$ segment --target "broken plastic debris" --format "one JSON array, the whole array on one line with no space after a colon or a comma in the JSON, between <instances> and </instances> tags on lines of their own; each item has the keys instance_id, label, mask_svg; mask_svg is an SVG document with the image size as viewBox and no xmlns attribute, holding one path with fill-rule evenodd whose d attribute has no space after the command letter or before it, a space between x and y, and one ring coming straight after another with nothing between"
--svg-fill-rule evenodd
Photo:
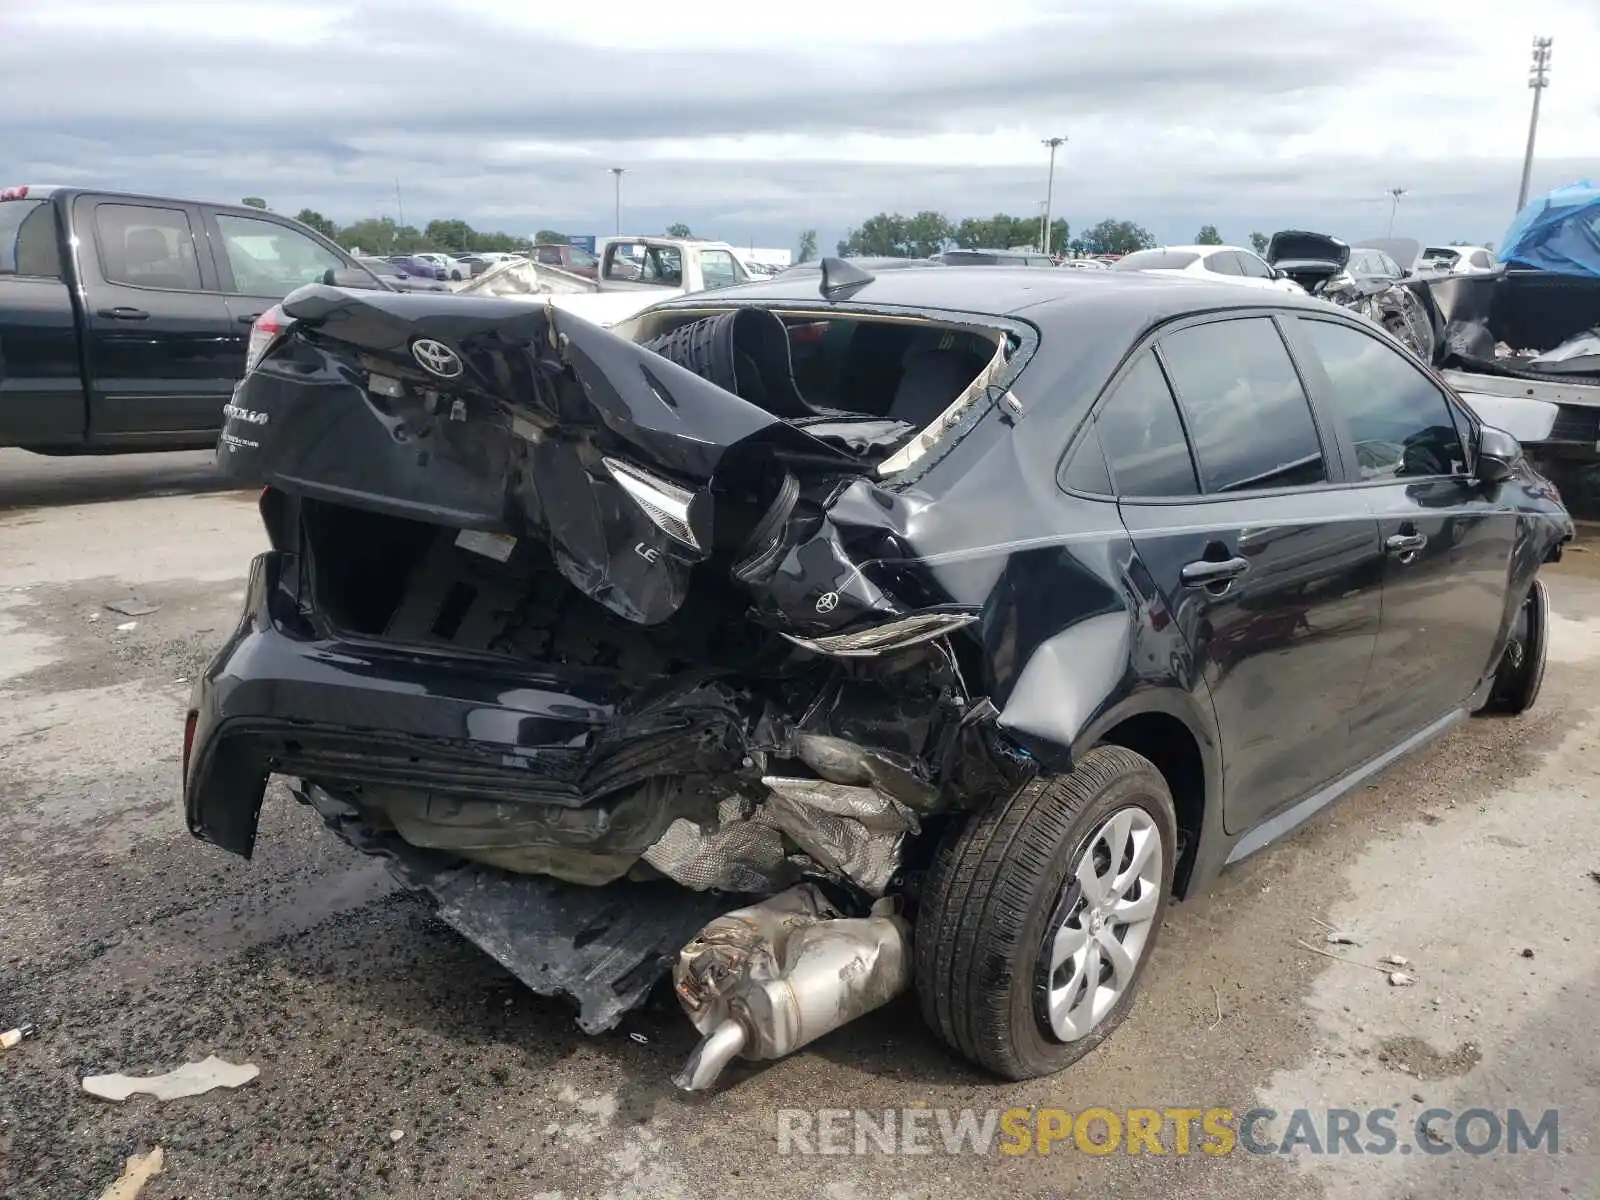
<instances>
[{"instance_id":1,"label":"broken plastic debris","mask_svg":"<svg viewBox=\"0 0 1600 1200\"><path fill-rule=\"evenodd\" d=\"M156 612L160 606L146 603L130 597L106 602L104 607L114 612L131 617L138 617Z\"/></svg>"},{"instance_id":2,"label":"broken plastic debris","mask_svg":"<svg viewBox=\"0 0 1600 1200\"><path fill-rule=\"evenodd\" d=\"M644 1034L636 1032L629 1033L630 1039L641 1045L648 1044L648 1039Z\"/></svg>"},{"instance_id":3,"label":"broken plastic debris","mask_svg":"<svg viewBox=\"0 0 1600 1200\"><path fill-rule=\"evenodd\" d=\"M1411 975L1403 971L1393 971L1388 974L1387 978L1391 986L1400 987L1412 986L1415 982L1415 978Z\"/></svg>"},{"instance_id":4,"label":"broken plastic debris","mask_svg":"<svg viewBox=\"0 0 1600 1200\"><path fill-rule=\"evenodd\" d=\"M122 1174L101 1194L100 1200L135 1200L147 1182L162 1171L164 1164L164 1153L161 1147L157 1146L147 1154L127 1158Z\"/></svg>"},{"instance_id":5,"label":"broken plastic debris","mask_svg":"<svg viewBox=\"0 0 1600 1200\"><path fill-rule=\"evenodd\" d=\"M37 1032L36 1026L32 1024L25 1024L0 1034L0 1051L11 1049L25 1039L35 1036Z\"/></svg>"},{"instance_id":6,"label":"broken plastic debris","mask_svg":"<svg viewBox=\"0 0 1600 1200\"><path fill-rule=\"evenodd\" d=\"M124 622L115 627L118 632L129 632L135 630L138 625L137 621Z\"/></svg>"},{"instance_id":7,"label":"broken plastic debris","mask_svg":"<svg viewBox=\"0 0 1600 1200\"><path fill-rule=\"evenodd\" d=\"M1355 946L1360 944L1351 934L1338 931L1327 933L1324 938L1325 944L1348 945Z\"/></svg>"},{"instance_id":8,"label":"broken plastic debris","mask_svg":"<svg viewBox=\"0 0 1600 1200\"><path fill-rule=\"evenodd\" d=\"M405 1136L404 1131L399 1129L392 1129L389 1134L389 1138L392 1143L399 1143Z\"/></svg>"},{"instance_id":9,"label":"broken plastic debris","mask_svg":"<svg viewBox=\"0 0 1600 1200\"><path fill-rule=\"evenodd\" d=\"M188 1063L163 1075L147 1077L134 1077L118 1074L85 1077L81 1083L85 1091L100 1098L121 1103L134 1093L146 1093L163 1101L199 1095L219 1087L236 1088L256 1079L260 1069L254 1064L234 1065L212 1055L199 1063Z\"/></svg>"},{"instance_id":10,"label":"broken plastic debris","mask_svg":"<svg viewBox=\"0 0 1600 1200\"><path fill-rule=\"evenodd\" d=\"M1396 967L1406 967L1410 965L1409 960L1405 957L1391 954L1383 956L1380 960L1382 963Z\"/></svg>"}]
</instances>

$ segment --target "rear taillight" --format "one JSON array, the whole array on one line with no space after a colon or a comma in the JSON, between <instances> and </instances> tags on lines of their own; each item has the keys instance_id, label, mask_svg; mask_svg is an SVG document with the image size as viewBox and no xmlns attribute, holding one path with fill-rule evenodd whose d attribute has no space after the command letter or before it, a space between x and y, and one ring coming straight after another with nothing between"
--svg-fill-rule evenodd
<instances>
[{"instance_id":1,"label":"rear taillight","mask_svg":"<svg viewBox=\"0 0 1600 1200\"><path fill-rule=\"evenodd\" d=\"M274 305L259 316L252 325L248 343L245 369L247 374L255 368L275 342L287 332L293 323L280 306Z\"/></svg>"}]
</instances>

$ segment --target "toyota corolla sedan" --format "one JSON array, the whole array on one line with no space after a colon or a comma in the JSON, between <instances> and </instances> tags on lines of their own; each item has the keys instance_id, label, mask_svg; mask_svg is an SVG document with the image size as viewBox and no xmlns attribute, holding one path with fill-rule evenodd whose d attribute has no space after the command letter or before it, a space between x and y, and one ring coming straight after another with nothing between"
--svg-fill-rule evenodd
<instances>
[{"instance_id":1,"label":"toyota corolla sedan","mask_svg":"<svg viewBox=\"0 0 1600 1200\"><path fill-rule=\"evenodd\" d=\"M609 330L548 307L491 299L302 288L259 319L218 451L227 473L258 485L270 550L255 559L239 623L195 687L183 750L184 801L193 834L249 857L269 778L438 903L440 916L539 992L572 998L585 1030L610 1028L665 976L703 1040L677 1079L688 1090L710 1087L732 1058L776 1059L910 988L932 1028L961 1056L1013 1080L1057 1072L1102 1042L1127 1013L1169 907L1473 713L1520 714L1540 693L1549 621L1540 570L1574 533L1561 501L1507 433L1484 424L1431 370L1368 320L1316 300L1191 277L958 266L872 272L833 258L817 270L667 302Z\"/></svg>"}]
</instances>

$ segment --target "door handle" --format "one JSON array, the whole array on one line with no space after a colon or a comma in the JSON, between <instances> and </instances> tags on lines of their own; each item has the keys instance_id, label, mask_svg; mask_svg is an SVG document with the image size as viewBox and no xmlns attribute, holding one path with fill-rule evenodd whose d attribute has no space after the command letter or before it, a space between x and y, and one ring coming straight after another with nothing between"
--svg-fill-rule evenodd
<instances>
[{"instance_id":1,"label":"door handle","mask_svg":"<svg viewBox=\"0 0 1600 1200\"><path fill-rule=\"evenodd\" d=\"M1408 562L1427 545L1428 539L1426 535L1418 533L1392 535L1386 539L1385 548L1388 553L1401 558L1403 562Z\"/></svg>"},{"instance_id":2,"label":"door handle","mask_svg":"<svg viewBox=\"0 0 1600 1200\"><path fill-rule=\"evenodd\" d=\"M249 325L253 325L260 317L262 313L252 313L238 316L236 319L238 323Z\"/></svg>"},{"instance_id":3,"label":"door handle","mask_svg":"<svg viewBox=\"0 0 1600 1200\"><path fill-rule=\"evenodd\" d=\"M1222 561L1202 560L1190 563L1181 568L1180 577L1182 584L1189 587L1207 587L1228 582L1249 570L1249 560L1236 556Z\"/></svg>"},{"instance_id":4,"label":"door handle","mask_svg":"<svg viewBox=\"0 0 1600 1200\"><path fill-rule=\"evenodd\" d=\"M150 315L147 311L127 306L96 309L96 315L105 318L119 320L146 320Z\"/></svg>"}]
</instances>

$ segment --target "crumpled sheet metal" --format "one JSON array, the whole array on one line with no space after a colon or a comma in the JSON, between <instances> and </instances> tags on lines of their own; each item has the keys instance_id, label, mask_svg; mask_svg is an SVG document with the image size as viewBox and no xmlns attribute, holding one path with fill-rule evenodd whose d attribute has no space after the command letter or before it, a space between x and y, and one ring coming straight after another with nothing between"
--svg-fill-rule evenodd
<instances>
[{"instance_id":1,"label":"crumpled sheet metal","mask_svg":"<svg viewBox=\"0 0 1600 1200\"><path fill-rule=\"evenodd\" d=\"M846 878L871 896L882 896L898 867L906 835L920 828L914 811L875 788L804 778L766 776L761 781L771 794L763 803L748 805L732 799L720 807L717 826L707 827L681 818L642 856L652 867L682 885L698 890L769 892L792 886L808 863L788 852L789 843L798 847L816 868Z\"/></svg>"}]
</instances>

